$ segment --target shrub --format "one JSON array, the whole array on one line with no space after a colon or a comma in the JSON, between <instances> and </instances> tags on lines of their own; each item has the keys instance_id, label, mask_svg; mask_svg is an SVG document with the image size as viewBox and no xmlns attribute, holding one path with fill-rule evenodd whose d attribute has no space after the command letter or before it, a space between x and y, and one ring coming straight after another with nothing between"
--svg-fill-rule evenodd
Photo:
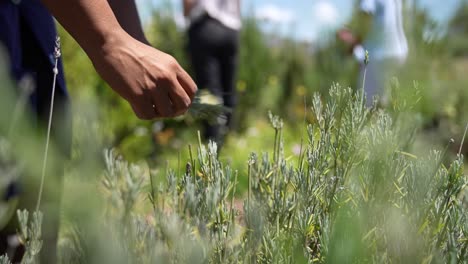
<instances>
[{"instance_id":1,"label":"shrub","mask_svg":"<svg viewBox=\"0 0 468 264\"><path fill-rule=\"evenodd\" d=\"M71 241L62 251L76 253L80 262L119 263L362 263L461 263L467 259L467 178L463 172L463 156L459 155L448 167L441 163L445 153L433 151L423 158L410 153L414 129L414 120L409 111L389 113L377 108L368 109L363 105L360 93L334 85L330 91L330 99L324 102L317 94L314 98L312 110L315 120L309 124L300 157L296 161L285 157L282 136L283 123L279 117L269 115L275 133L272 150L259 155L252 153L247 162L248 191L241 199L235 192L239 177L243 177L243 172L233 170L217 160L217 144L199 145L196 155L192 152L185 171L166 169L165 181L157 179L159 174L143 165L128 164L112 151L106 152L106 169L104 179L104 192L108 201L104 215L100 214L93 230L99 230L101 254L99 260L76 249L90 249L94 242L84 239L86 231L77 231L65 238ZM394 101L394 109L408 109L400 105Z\"/></svg>"}]
</instances>

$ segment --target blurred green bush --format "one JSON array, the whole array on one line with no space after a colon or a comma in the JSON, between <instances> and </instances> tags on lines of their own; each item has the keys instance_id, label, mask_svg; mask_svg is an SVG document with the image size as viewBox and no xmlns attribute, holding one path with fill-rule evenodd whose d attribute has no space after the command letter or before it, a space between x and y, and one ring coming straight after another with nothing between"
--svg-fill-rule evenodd
<instances>
[{"instance_id":1,"label":"blurred green bush","mask_svg":"<svg viewBox=\"0 0 468 264\"><path fill-rule=\"evenodd\" d=\"M268 110L278 114L292 125L301 124L313 94L318 91L326 98L330 87L334 82L357 89L358 63L347 54L347 49L332 37L318 45L281 36L273 32L263 33L261 23L252 16L246 16L244 20L244 25L241 37L241 51L237 87L239 98L239 104L236 110L236 132L244 134L259 117L265 117ZM415 86L419 89L419 96L415 111L420 113L425 125L439 138L434 142L445 142L451 137L460 138L468 118L468 91L464 86L468 78L465 73L468 67L468 63L462 43L468 38L467 28L463 21L468 12L466 1L463 1L454 17L450 20L446 28L432 20L426 11L417 6L405 5L405 28L410 45L410 56L406 65L398 76L399 84L396 93L405 94ZM163 150L157 147L158 139L150 123L138 121L133 115L128 105L111 91L96 75L89 61L73 40L62 30L67 81L74 100L75 109L76 141L92 138L102 146L119 148L131 160L162 154ZM173 6L168 2L153 10L150 22L146 26L148 38L155 46L172 55L190 72L190 62L187 55L185 31L177 26L172 14ZM186 133L180 129L190 127L194 131L198 130L197 122L190 118L172 120L165 120L163 128L164 135L163 146L174 139L183 138L187 134L194 135L194 132ZM359 30L360 22L354 14L348 25ZM83 146L87 142L76 142L76 146ZM100 105L96 109L90 105ZM79 155L79 147L74 154Z\"/></svg>"}]
</instances>

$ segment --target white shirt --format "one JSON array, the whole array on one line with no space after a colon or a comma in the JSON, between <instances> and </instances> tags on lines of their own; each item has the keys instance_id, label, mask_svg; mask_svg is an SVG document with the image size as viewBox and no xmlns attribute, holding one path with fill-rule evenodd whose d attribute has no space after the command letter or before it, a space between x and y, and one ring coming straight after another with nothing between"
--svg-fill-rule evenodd
<instances>
[{"instance_id":1,"label":"white shirt","mask_svg":"<svg viewBox=\"0 0 468 264\"><path fill-rule=\"evenodd\" d=\"M197 0L194 6L189 15L189 22L192 23L206 14L222 23L225 26L235 30L240 30L242 23L241 24L240 5L240 0Z\"/></svg>"},{"instance_id":2,"label":"white shirt","mask_svg":"<svg viewBox=\"0 0 468 264\"><path fill-rule=\"evenodd\" d=\"M369 37L364 42L364 47L369 51L370 59L374 58L377 59L396 58L402 60L406 59L408 52L408 43L403 29L402 6L402 0L361 0L361 10L365 12L373 15L373 22Z\"/></svg>"}]
</instances>

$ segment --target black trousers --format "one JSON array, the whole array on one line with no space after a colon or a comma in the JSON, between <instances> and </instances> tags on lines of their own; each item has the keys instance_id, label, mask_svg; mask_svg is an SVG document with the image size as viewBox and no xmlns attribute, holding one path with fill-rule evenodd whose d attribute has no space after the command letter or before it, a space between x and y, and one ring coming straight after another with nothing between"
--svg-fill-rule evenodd
<instances>
[{"instance_id":1,"label":"black trousers","mask_svg":"<svg viewBox=\"0 0 468 264\"><path fill-rule=\"evenodd\" d=\"M223 105L233 110L226 115L226 121L224 125L219 122L213 123L206 121L204 125L204 139L211 139L220 143L228 129L232 126L232 113L236 105L236 77L238 61L239 39L239 32L225 26L218 21L206 15L191 25L188 32L189 50L191 56L192 66L195 76L195 80L199 89L208 89L211 93L219 98L223 100Z\"/></svg>"}]
</instances>

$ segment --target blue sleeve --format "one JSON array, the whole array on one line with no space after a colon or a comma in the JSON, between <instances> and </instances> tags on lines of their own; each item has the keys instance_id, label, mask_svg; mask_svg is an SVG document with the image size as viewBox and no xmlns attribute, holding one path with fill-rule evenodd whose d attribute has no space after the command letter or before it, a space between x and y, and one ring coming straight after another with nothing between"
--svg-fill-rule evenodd
<instances>
[{"instance_id":1,"label":"blue sleeve","mask_svg":"<svg viewBox=\"0 0 468 264\"><path fill-rule=\"evenodd\" d=\"M376 12L377 6L377 0L362 0L360 4L360 9L364 12L368 13L373 14Z\"/></svg>"}]
</instances>

